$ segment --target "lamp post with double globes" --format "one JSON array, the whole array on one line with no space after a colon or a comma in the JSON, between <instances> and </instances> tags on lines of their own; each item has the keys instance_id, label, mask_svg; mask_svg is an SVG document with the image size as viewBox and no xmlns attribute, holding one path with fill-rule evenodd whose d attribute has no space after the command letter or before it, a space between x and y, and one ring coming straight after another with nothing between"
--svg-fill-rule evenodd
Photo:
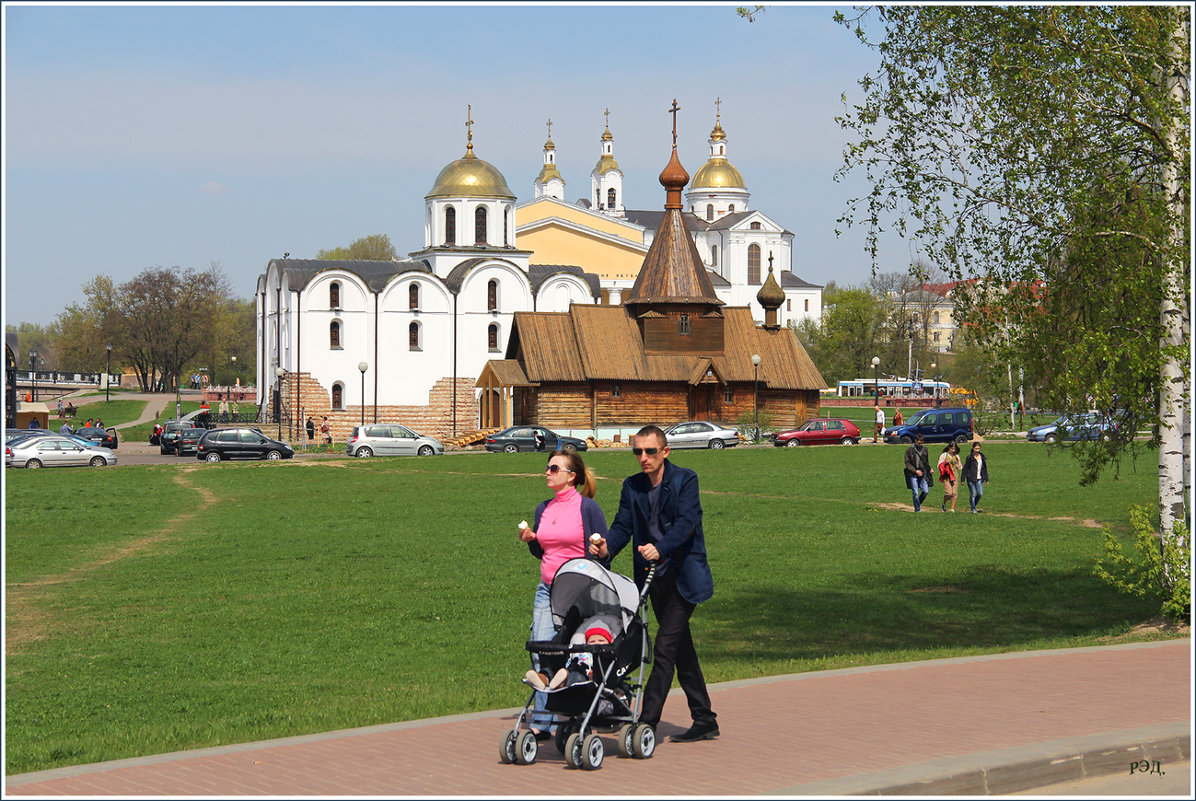
<instances>
[{"instance_id":1,"label":"lamp post with double globes","mask_svg":"<svg viewBox=\"0 0 1196 801\"><path fill-rule=\"evenodd\" d=\"M758 369L762 360L760 354L753 354L751 360L754 370L754 421L753 442L758 443L760 438L758 411Z\"/></svg>"},{"instance_id":2,"label":"lamp post with double globes","mask_svg":"<svg viewBox=\"0 0 1196 801\"><path fill-rule=\"evenodd\" d=\"M105 345L107 353L105 379L105 402L107 403L109 400L110 372L110 363L113 346L110 343Z\"/></svg>"},{"instance_id":3,"label":"lamp post with double globes","mask_svg":"<svg viewBox=\"0 0 1196 801\"><path fill-rule=\"evenodd\" d=\"M30 396L30 400L35 402L37 399L36 374L37 361L38 355L36 351L30 351L29 355L30 363L30 369L32 386Z\"/></svg>"},{"instance_id":4,"label":"lamp post with double globes","mask_svg":"<svg viewBox=\"0 0 1196 801\"><path fill-rule=\"evenodd\" d=\"M277 387L275 397L275 408L278 426L278 439L281 440L281 434L282 412L281 408L282 390L282 380L286 373L285 369L280 366L275 368L274 374L277 380Z\"/></svg>"},{"instance_id":5,"label":"lamp post with double globes","mask_svg":"<svg viewBox=\"0 0 1196 801\"><path fill-rule=\"evenodd\" d=\"M365 408L364 377L369 365L366 361L363 361L358 364L358 368L361 374L361 424L364 428L365 416Z\"/></svg>"}]
</instances>

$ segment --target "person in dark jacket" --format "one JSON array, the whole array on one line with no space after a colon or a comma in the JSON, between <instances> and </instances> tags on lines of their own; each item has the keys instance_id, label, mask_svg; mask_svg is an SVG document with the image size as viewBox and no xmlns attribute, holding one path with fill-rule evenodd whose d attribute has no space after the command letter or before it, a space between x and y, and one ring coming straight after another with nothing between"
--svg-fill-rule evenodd
<instances>
[{"instance_id":1,"label":"person in dark jacket","mask_svg":"<svg viewBox=\"0 0 1196 801\"><path fill-rule=\"evenodd\" d=\"M981 453L981 443L973 442L972 447L963 468L963 475L968 484L971 513L978 513L978 505L983 495L985 486L989 482L988 461L986 455Z\"/></svg>"},{"instance_id":2,"label":"person in dark jacket","mask_svg":"<svg viewBox=\"0 0 1196 801\"><path fill-rule=\"evenodd\" d=\"M915 513L920 511L921 505L929 493L929 488L933 482L933 478L929 465L929 457L923 435L919 433L916 437L915 443L910 445L905 451L904 462L904 473L907 485L911 489Z\"/></svg>"},{"instance_id":3,"label":"person in dark jacket","mask_svg":"<svg viewBox=\"0 0 1196 801\"><path fill-rule=\"evenodd\" d=\"M618 510L607 537L591 544L589 552L600 558L614 557L629 543L634 545L634 578L642 590L651 562L659 562L649 591L658 626L654 645L653 666L645 687L640 721L657 727L675 672L688 702L693 725L684 733L672 736L673 742L691 742L719 737L718 726L691 635L689 621L697 605L713 596L713 581L707 560L697 473L667 461L670 452L664 432L656 426L645 426L632 438L632 449L642 471L624 480Z\"/></svg>"}]
</instances>

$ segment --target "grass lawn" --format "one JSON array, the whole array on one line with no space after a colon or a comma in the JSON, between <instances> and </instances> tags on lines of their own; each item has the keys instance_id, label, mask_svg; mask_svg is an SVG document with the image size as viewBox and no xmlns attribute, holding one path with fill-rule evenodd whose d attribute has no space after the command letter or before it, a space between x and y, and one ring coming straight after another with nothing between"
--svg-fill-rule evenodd
<instances>
[{"instance_id":1,"label":"grass lawn","mask_svg":"<svg viewBox=\"0 0 1196 801\"><path fill-rule=\"evenodd\" d=\"M49 404L51 408L50 420L51 428L56 431L65 422L69 422L74 427L82 427L88 419L100 418L107 427L123 424L136 419L143 413L147 401L115 398L107 402L99 401L76 407L76 416L72 419L61 419L56 416L56 404Z\"/></svg>"},{"instance_id":2,"label":"grass lawn","mask_svg":"<svg viewBox=\"0 0 1196 801\"><path fill-rule=\"evenodd\" d=\"M425 459L303 459L278 463L127 467L108 470L6 471L7 773L61 766L523 704L525 650L538 565L516 537L516 526L545 496L542 455L475 453ZM934 509L914 516L901 476L901 447L766 448L674 453L674 461L699 471L715 597L697 610L693 628L709 682L856 665L1107 642L1158 612L1149 602L1117 594L1091 574L1105 522L1126 533L1128 504L1152 502L1157 480L1153 461L1084 489L1067 455L1023 444L987 445L993 478L980 515L945 515ZM587 462L600 476L598 501L611 519L618 505L619 483L636 465L625 450L589 452ZM614 568L628 572L631 554L623 553Z\"/></svg>"}]
</instances>

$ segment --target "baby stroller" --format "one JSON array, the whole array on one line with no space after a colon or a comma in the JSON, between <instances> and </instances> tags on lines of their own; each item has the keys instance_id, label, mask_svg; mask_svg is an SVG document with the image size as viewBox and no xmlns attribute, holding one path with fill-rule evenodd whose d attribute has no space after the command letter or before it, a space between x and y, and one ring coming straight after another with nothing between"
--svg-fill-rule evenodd
<instances>
[{"instance_id":1,"label":"baby stroller","mask_svg":"<svg viewBox=\"0 0 1196 801\"><path fill-rule=\"evenodd\" d=\"M643 759L652 757L656 742L653 726L639 722L645 669L651 658L651 645L644 617L646 595L656 570L652 566L641 594L632 579L612 572L595 561L578 557L562 564L553 578L550 595L551 611L559 632L551 641L527 641L526 650L539 656L540 669L550 676L566 665L572 655L584 653L592 656L592 671L589 679L575 680L561 687L547 690L546 711L559 715L554 744L572 767L594 770L602 766L605 748L598 733L617 733L617 747L620 755ZM533 764L539 747L529 722L536 692L531 693L513 728L504 733L499 752L503 763ZM570 644L580 627L600 620L612 634L612 644Z\"/></svg>"}]
</instances>

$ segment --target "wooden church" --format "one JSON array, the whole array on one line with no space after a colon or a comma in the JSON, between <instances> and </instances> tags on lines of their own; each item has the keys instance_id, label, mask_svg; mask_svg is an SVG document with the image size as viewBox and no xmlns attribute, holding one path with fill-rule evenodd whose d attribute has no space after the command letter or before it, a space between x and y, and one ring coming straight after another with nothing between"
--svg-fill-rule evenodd
<instances>
[{"instance_id":1,"label":"wooden church","mask_svg":"<svg viewBox=\"0 0 1196 801\"><path fill-rule=\"evenodd\" d=\"M757 326L748 307L728 307L718 300L695 244L683 220L682 191L690 178L677 157L675 103L672 156L659 179L666 191L665 214L635 283L621 306L571 305L567 313L515 312L504 359L489 361L478 380L482 427L538 424L561 431L592 433L599 438L630 434L648 422L664 426L684 419L711 420L732 424L744 413L767 412L776 428L790 428L818 415L820 391L826 383L790 328L777 324L777 311L785 297L771 269L756 298L765 310L765 324Z\"/></svg>"}]
</instances>

